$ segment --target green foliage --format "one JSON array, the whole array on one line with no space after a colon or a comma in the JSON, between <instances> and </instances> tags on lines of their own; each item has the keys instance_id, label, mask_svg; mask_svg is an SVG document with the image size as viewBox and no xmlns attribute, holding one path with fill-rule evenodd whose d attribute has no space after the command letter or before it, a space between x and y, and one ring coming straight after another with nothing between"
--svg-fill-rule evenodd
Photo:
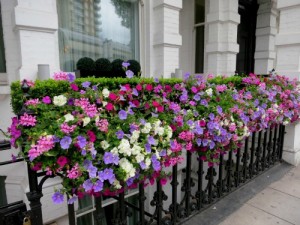
<instances>
[{"instance_id":1,"label":"green foliage","mask_svg":"<svg viewBox=\"0 0 300 225\"><path fill-rule=\"evenodd\" d=\"M116 59L112 61L112 77L121 77L125 78L126 77L125 72L122 66L122 63L125 61L121 59Z\"/></svg>"},{"instance_id":2,"label":"green foliage","mask_svg":"<svg viewBox=\"0 0 300 225\"><path fill-rule=\"evenodd\" d=\"M95 69L95 64L94 60L88 57L84 57L79 59L76 65L77 70L79 70L94 71Z\"/></svg>"},{"instance_id":3,"label":"green foliage","mask_svg":"<svg viewBox=\"0 0 300 225\"><path fill-rule=\"evenodd\" d=\"M139 77L141 76L141 66L139 62L135 60L129 60L127 62L131 64L129 66L128 69L131 70L134 74L135 75Z\"/></svg>"},{"instance_id":4,"label":"green foliage","mask_svg":"<svg viewBox=\"0 0 300 225\"><path fill-rule=\"evenodd\" d=\"M85 81L89 81L92 85L96 85L107 88L110 90L119 90L121 85L129 84L132 85L136 85L140 83L143 84L153 84L156 82L151 78L134 78L128 79L130 78L98 78L90 77L88 78L79 78L75 80L75 83L80 86ZM69 87L69 82L65 81L57 81L51 79L42 81L38 80L35 83L34 87L31 88L29 92L31 98L40 98L40 96L46 96L53 97L67 92ZM11 96L12 94L11 102L14 114L17 114L21 110L23 102L23 94L21 88L21 83L18 81L11 84ZM159 80L161 84L166 84L173 85L183 81L180 79L169 78L171 79L161 79Z\"/></svg>"},{"instance_id":5,"label":"green foliage","mask_svg":"<svg viewBox=\"0 0 300 225\"><path fill-rule=\"evenodd\" d=\"M111 72L112 68L111 62L108 59L104 58L100 58L96 60L95 63L95 67L96 71L105 72Z\"/></svg>"}]
</instances>

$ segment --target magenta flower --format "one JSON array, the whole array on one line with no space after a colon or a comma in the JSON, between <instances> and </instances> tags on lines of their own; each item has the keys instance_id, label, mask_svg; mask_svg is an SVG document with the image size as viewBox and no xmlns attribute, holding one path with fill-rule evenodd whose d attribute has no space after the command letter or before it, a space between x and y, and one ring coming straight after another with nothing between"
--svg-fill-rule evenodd
<instances>
[{"instance_id":1,"label":"magenta flower","mask_svg":"<svg viewBox=\"0 0 300 225\"><path fill-rule=\"evenodd\" d=\"M52 102L50 97L49 96L45 96L44 98L43 96L42 102L46 104L50 104Z\"/></svg>"},{"instance_id":2,"label":"magenta flower","mask_svg":"<svg viewBox=\"0 0 300 225\"><path fill-rule=\"evenodd\" d=\"M60 156L57 160L57 163L60 167L64 167L68 162L68 158L64 156Z\"/></svg>"}]
</instances>

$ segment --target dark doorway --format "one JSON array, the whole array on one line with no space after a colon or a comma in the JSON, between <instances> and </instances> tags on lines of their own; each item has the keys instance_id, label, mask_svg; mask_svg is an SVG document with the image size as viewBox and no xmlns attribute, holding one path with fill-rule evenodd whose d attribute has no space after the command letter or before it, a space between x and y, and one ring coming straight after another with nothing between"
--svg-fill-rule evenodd
<instances>
[{"instance_id":1,"label":"dark doorway","mask_svg":"<svg viewBox=\"0 0 300 225\"><path fill-rule=\"evenodd\" d=\"M239 0L239 7L238 12L240 15L240 23L238 27L237 41L239 45L239 52L237 55L236 67L236 71L240 74L242 73L249 74L250 72L254 72L254 64L255 42L256 38L255 34L256 30L256 23L257 13L258 7L257 0Z\"/></svg>"}]
</instances>

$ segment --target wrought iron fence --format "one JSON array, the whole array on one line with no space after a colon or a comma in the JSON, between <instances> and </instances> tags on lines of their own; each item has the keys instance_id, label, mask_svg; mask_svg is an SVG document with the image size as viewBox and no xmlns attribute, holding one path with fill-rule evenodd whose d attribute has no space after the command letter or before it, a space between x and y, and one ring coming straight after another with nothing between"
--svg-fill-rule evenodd
<instances>
[{"instance_id":1,"label":"wrought iron fence","mask_svg":"<svg viewBox=\"0 0 300 225\"><path fill-rule=\"evenodd\" d=\"M181 224L192 216L200 212L248 182L281 161L284 139L285 127L282 125L274 125L271 128L255 133L244 141L243 147L234 151L230 151L226 156L220 155L218 166L207 167L205 162L200 158L197 159L197 171L194 171L195 166L192 162L193 154L190 152L186 152L186 166L183 170L185 175L183 182L179 182L178 177L178 167L176 164L172 170L171 192L166 194L164 190L169 190L169 186L162 186L158 179L156 183L156 190L152 199L150 202L150 206L146 207L145 202L146 198L143 184L139 184L139 205L135 206L126 201L123 193L114 198L118 200L119 206L119 213L107 224L123 225L127 224L128 207L139 212L139 224L146 225L150 224L169 225ZM181 185L182 198L178 198L178 185ZM169 206L164 204L168 197L172 198ZM101 208L101 199L96 207ZM146 212L145 208L150 209L153 213ZM74 212L72 209L69 213ZM196 177L192 175L196 173Z\"/></svg>"},{"instance_id":2,"label":"wrought iron fence","mask_svg":"<svg viewBox=\"0 0 300 225\"><path fill-rule=\"evenodd\" d=\"M218 165L210 166L194 153L187 151L185 159L185 169L179 169L178 165L173 166L171 182L165 186L162 186L160 180L156 180L156 190L151 200L148 200L149 204L146 204L147 197L146 197L144 184L140 184L138 188L138 205L134 205L125 199L125 192L111 198L117 199L118 207L117 213L106 219L106 224L123 225L128 224L127 220L131 210L136 211L139 216L139 220L138 224L143 225L153 224L164 225L171 225L179 224L205 209L220 199L238 188L281 161L283 148L285 129L283 125L274 125L268 129L254 133L244 141L243 147L229 152L225 155L220 155ZM27 197L30 203L30 211L26 212L30 219L32 225L43 225L42 212L42 208L40 200L43 195L42 190L43 183L50 177L43 172L36 172L30 169L28 164L29 191ZM95 202L95 224L99 225L102 224L103 211L102 202L102 198L98 198ZM69 220L70 225L76 225L76 212L73 204L68 206ZM22 88L26 98L29 88L23 85ZM182 182L178 178L179 173L184 176ZM26 108L22 108L21 114L25 112L30 113ZM171 200L169 206L165 203L169 197ZM12 162L2 162L0 165L5 165ZM38 177L43 177L39 182Z\"/></svg>"}]
</instances>

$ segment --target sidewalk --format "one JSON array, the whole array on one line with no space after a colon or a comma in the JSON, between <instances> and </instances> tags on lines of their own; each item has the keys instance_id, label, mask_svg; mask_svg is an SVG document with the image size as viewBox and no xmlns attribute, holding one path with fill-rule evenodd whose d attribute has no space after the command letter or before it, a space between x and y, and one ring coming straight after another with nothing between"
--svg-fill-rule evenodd
<instances>
[{"instance_id":1,"label":"sidewalk","mask_svg":"<svg viewBox=\"0 0 300 225\"><path fill-rule=\"evenodd\" d=\"M249 183L240 189L229 195L201 213L193 217L184 223L184 225L266 225L300 225L300 166L294 167L284 163L276 166Z\"/></svg>"}]
</instances>

